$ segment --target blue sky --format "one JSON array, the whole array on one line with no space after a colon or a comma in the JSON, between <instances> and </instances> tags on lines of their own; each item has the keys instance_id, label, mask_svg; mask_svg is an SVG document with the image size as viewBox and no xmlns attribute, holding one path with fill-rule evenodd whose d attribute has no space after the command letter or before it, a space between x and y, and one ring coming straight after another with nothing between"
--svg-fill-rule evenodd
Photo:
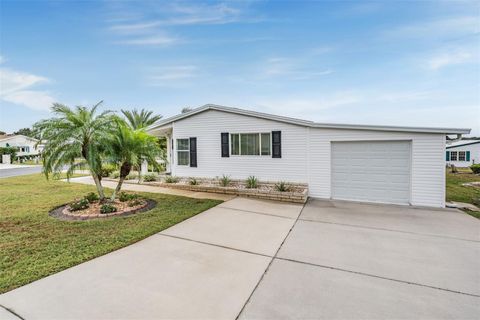
<instances>
[{"instance_id":1,"label":"blue sky","mask_svg":"<svg viewBox=\"0 0 480 320\"><path fill-rule=\"evenodd\" d=\"M147 108L165 116L177 114L182 107L197 107L209 102L324 122L457 127L473 128L473 134L480 135L480 5L478 1L378 1L374 2L346 1L194 1L190 2L172 1L18 1L0 0L0 130L11 132L49 116L49 107L53 101L73 105L90 105L104 99L106 108L117 110L124 108Z\"/></svg>"}]
</instances>

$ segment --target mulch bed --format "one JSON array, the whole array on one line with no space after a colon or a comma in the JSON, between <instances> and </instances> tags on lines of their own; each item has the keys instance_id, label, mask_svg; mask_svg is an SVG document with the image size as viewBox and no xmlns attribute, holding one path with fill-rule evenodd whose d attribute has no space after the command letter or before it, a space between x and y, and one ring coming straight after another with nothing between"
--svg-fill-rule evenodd
<instances>
[{"instance_id":1,"label":"mulch bed","mask_svg":"<svg viewBox=\"0 0 480 320\"><path fill-rule=\"evenodd\" d=\"M114 204L118 211L112 213L104 214L100 214L100 206L98 203L90 204L90 207L84 210L72 211L69 210L69 204L65 204L58 207L49 212L49 215L58 219L63 220L68 220L75 221L82 220L103 219L113 217L127 216L151 210L156 206L157 202L153 200L149 199L141 199L143 203L140 205L132 207L128 207L128 202L123 202L115 201Z\"/></svg>"}]
</instances>

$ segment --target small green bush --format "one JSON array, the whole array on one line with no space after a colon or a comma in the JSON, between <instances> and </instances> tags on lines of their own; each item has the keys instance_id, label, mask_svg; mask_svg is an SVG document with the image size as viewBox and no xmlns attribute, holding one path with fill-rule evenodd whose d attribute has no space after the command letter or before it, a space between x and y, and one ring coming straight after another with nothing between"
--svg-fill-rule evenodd
<instances>
[{"instance_id":1,"label":"small green bush","mask_svg":"<svg viewBox=\"0 0 480 320\"><path fill-rule=\"evenodd\" d=\"M138 178L138 175L135 173L131 173L127 175L125 179L128 180L133 180Z\"/></svg>"},{"instance_id":2,"label":"small green bush","mask_svg":"<svg viewBox=\"0 0 480 320\"><path fill-rule=\"evenodd\" d=\"M120 175L120 172L119 171L115 171L111 173L109 177L113 179L118 179Z\"/></svg>"},{"instance_id":3,"label":"small green bush","mask_svg":"<svg viewBox=\"0 0 480 320\"><path fill-rule=\"evenodd\" d=\"M76 211L85 209L89 207L89 202L86 198L75 201L70 204L70 210L72 211Z\"/></svg>"},{"instance_id":4,"label":"small green bush","mask_svg":"<svg viewBox=\"0 0 480 320\"><path fill-rule=\"evenodd\" d=\"M226 175L222 175L222 178L220 178L220 185L224 187L228 187L230 185L231 181L230 176Z\"/></svg>"},{"instance_id":5,"label":"small green bush","mask_svg":"<svg viewBox=\"0 0 480 320\"><path fill-rule=\"evenodd\" d=\"M177 183L179 180L179 178L175 176L166 176L165 181L165 183Z\"/></svg>"},{"instance_id":6,"label":"small green bush","mask_svg":"<svg viewBox=\"0 0 480 320\"><path fill-rule=\"evenodd\" d=\"M252 189L253 188L258 188L258 179L254 176L249 176L246 180L246 188Z\"/></svg>"},{"instance_id":7,"label":"small green bush","mask_svg":"<svg viewBox=\"0 0 480 320\"><path fill-rule=\"evenodd\" d=\"M286 182L282 181L281 181L275 184L275 190L281 192L285 192L290 191L291 188L290 187Z\"/></svg>"},{"instance_id":8,"label":"small green bush","mask_svg":"<svg viewBox=\"0 0 480 320\"><path fill-rule=\"evenodd\" d=\"M122 202L124 202L132 200L139 198L139 195L137 194L133 194L121 191L118 195L118 199Z\"/></svg>"},{"instance_id":9,"label":"small green bush","mask_svg":"<svg viewBox=\"0 0 480 320\"><path fill-rule=\"evenodd\" d=\"M107 177L111 176L112 173L117 169L115 165L109 164L104 164L101 169L100 174L103 177Z\"/></svg>"},{"instance_id":10,"label":"small green bush","mask_svg":"<svg viewBox=\"0 0 480 320\"><path fill-rule=\"evenodd\" d=\"M153 174L147 174L143 176L143 181L148 182L156 181L157 180L157 176Z\"/></svg>"},{"instance_id":11,"label":"small green bush","mask_svg":"<svg viewBox=\"0 0 480 320\"><path fill-rule=\"evenodd\" d=\"M100 209L100 213L105 214L112 213L117 211L117 209L114 205L110 204L103 204Z\"/></svg>"},{"instance_id":12,"label":"small green bush","mask_svg":"<svg viewBox=\"0 0 480 320\"><path fill-rule=\"evenodd\" d=\"M141 199L137 199L139 198L135 199L134 199L130 201L129 201L128 205L131 207L137 206L141 204L142 204L142 203Z\"/></svg>"},{"instance_id":13,"label":"small green bush","mask_svg":"<svg viewBox=\"0 0 480 320\"><path fill-rule=\"evenodd\" d=\"M195 178L190 178L189 183L191 185L198 185L199 183L199 181Z\"/></svg>"},{"instance_id":14,"label":"small green bush","mask_svg":"<svg viewBox=\"0 0 480 320\"><path fill-rule=\"evenodd\" d=\"M474 164L470 166L470 170L471 169L473 173L478 174L480 174L480 164Z\"/></svg>"},{"instance_id":15,"label":"small green bush","mask_svg":"<svg viewBox=\"0 0 480 320\"><path fill-rule=\"evenodd\" d=\"M95 193L93 192L91 192L87 194L84 198L90 203L92 203L99 200L99 196Z\"/></svg>"}]
</instances>

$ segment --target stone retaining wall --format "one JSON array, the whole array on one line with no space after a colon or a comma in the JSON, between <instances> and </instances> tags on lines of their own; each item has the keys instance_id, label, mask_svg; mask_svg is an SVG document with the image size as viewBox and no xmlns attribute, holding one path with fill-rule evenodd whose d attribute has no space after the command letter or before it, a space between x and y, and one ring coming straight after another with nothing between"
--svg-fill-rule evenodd
<instances>
[{"instance_id":1,"label":"stone retaining wall","mask_svg":"<svg viewBox=\"0 0 480 320\"><path fill-rule=\"evenodd\" d=\"M232 187L210 186L194 185L175 183L170 183L160 182L143 182L142 184L162 187L200 192L207 192L227 194L258 198L271 200L300 203L306 203L308 196L308 184L293 183L289 185L303 189L303 192L282 192L269 190L255 189L248 189ZM267 184L261 182L258 184Z\"/></svg>"}]
</instances>

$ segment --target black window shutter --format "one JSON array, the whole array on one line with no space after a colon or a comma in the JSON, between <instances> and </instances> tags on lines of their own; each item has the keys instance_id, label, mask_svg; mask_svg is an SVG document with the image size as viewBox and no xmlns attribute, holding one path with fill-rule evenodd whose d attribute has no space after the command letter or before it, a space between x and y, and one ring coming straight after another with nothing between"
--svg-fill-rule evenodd
<instances>
[{"instance_id":1,"label":"black window shutter","mask_svg":"<svg viewBox=\"0 0 480 320\"><path fill-rule=\"evenodd\" d=\"M195 137L190 137L190 167L197 167L197 138Z\"/></svg>"},{"instance_id":2,"label":"black window shutter","mask_svg":"<svg viewBox=\"0 0 480 320\"><path fill-rule=\"evenodd\" d=\"M221 156L224 157L229 157L229 134L227 133L221 133Z\"/></svg>"},{"instance_id":3,"label":"black window shutter","mask_svg":"<svg viewBox=\"0 0 480 320\"><path fill-rule=\"evenodd\" d=\"M281 131L272 131L272 158L280 158L282 157L281 152Z\"/></svg>"}]
</instances>

